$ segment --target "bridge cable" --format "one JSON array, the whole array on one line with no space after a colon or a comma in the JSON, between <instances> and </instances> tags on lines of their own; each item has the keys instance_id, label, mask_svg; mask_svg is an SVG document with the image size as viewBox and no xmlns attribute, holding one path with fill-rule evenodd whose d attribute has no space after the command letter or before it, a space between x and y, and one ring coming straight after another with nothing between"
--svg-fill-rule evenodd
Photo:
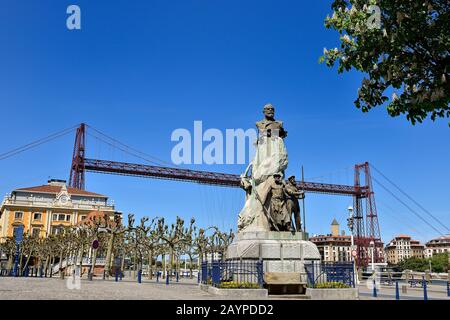
<instances>
[{"instance_id":1,"label":"bridge cable","mask_svg":"<svg viewBox=\"0 0 450 320\"><path fill-rule=\"evenodd\" d=\"M78 125L76 125L54 133L50 135L19 147L13 149L7 152L0 154L0 160L3 160L36 147L45 143L49 142L58 138L72 132L74 129L78 127Z\"/></svg>"},{"instance_id":2,"label":"bridge cable","mask_svg":"<svg viewBox=\"0 0 450 320\"><path fill-rule=\"evenodd\" d=\"M122 147L115 145L114 144L114 143L107 141L104 139L96 135L89 132L87 132L87 135L91 136L114 148L118 149L128 154L140 159L157 166L161 166L161 163L156 162L148 159L148 158L143 157Z\"/></svg>"},{"instance_id":3,"label":"bridge cable","mask_svg":"<svg viewBox=\"0 0 450 320\"><path fill-rule=\"evenodd\" d=\"M371 164L370 166L376 171L390 183L405 196L414 203L421 209L426 213L438 223L448 231L450 231L450 229L437 218L427 210L410 196L405 192L398 186L392 181L388 178L379 170Z\"/></svg>"},{"instance_id":4,"label":"bridge cable","mask_svg":"<svg viewBox=\"0 0 450 320\"><path fill-rule=\"evenodd\" d=\"M142 156L139 156L141 159L154 164L163 165L175 166L174 164L163 160L136 149L124 143L123 143L116 139L111 137L89 125L85 125L89 128L104 137L132 151L141 155ZM135 153L131 155L137 156ZM122 151L127 152L122 149L121 148ZM152 159L154 160L149 160L148 158ZM106 141L101 140L104 142ZM112 146L115 147L117 146Z\"/></svg>"},{"instance_id":5,"label":"bridge cable","mask_svg":"<svg viewBox=\"0 0 450 320\"><path fill-rule=\"evenodd\" d=\"M381 206L389 210L382 210L385 212L389 212L393 214L391 215L390 213L389 215L399 222L403 223L404 224L409 228L416 233L421 235L423 239L426 239L427 236L423 233L414 227L413 225L408 222L408 220L398 216L398 213L391 207L385 203L378 199L377 198L377 203L381 204Z\"/></svg>"},{"instance_id":6,"label":"bridge cable","mask_svg":"<svg viewBox=\"0 0 450 320\"><path fill-rule=\"evenodd\" d=\"M415 211L409 206L399 198L392 192L375 178L372 175L372 179L386 191L393 197L406 207L406 208L414 214L425 223L439 234L443 236L445 235L426 220L418 213Z\"/></svg>"}]
</instances>

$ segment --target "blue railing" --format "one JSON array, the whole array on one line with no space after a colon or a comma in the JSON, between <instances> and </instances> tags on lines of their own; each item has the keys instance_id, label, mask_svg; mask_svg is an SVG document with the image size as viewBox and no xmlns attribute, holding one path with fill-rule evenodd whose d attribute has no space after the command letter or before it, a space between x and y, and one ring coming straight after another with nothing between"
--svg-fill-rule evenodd
<instances>
[{"instance_id":1,"label":"blue railing","mask_svg":"<svg viewBox=\"0 0 450 320\"><path fill-rule=\"evenodd\" d=\"M308 282L308 286L315 288L318 284L328 282L337 282L345 284L351 287L355 287L355 282L354 267L353 262L318 262L312 261L309 263L305 263L305 268L307 275Z\"/></svg>"},{"instance_id":2,"label":"blue railing","mask_svg":"<svg viewBox=\"0 0 450 320\"><path fill-rule=\"evenodd\" d=\"M0 269L0 277L47 277L47 275L44 275L44 271L42 269L34 267L25 267L25 269L21 270L18 269L20 268L13 269L15 268L7 269Z\"/></svg>"},{"instance_id":3,"label":"blue railing","mask_svg":"<svg viewBox=\"0 0 450 320\"><path fill-rule=\"evenodd\" d=\"M253 284L261 288L262 288L264 283L263 276L263 261L214 261L212 262L202 262L201 281L204 284L209 284L218 287L225 282L229 282L235 284Z\"/></svg>"}]
</instances>

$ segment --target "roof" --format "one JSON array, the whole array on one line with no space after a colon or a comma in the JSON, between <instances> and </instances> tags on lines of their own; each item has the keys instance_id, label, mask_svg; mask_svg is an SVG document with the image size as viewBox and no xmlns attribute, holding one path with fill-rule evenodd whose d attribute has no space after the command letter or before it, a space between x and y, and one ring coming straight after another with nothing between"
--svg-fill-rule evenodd
<instances>
[{"instance_id":1,"label":"roof","mask_svg":"<svg viewBox=\"0 0 450 320\"><path fill-rule=\"evenodd\" d=\"M401 234L395 237L396 238L412 238L410 236L403 234Z\"/></svg>"},{"instance_id":2,"label":"roof","mask_svg":"<svg viewBox=\"0 0 450 320\"><path fill-rule=\"evenodd\" d=\"M29 192L42 193L57 194L61 192L62 186L52 185L40 185L42 186L37 186L24 188L20 188L13 191L22 191ZM70 195L91 196L106 198L107 198L107 196L100 194L92 192L87 191L85 190L68 187L67 186L67 191Z\"/></svg>"},{"instance_id":3,"label":"roof","mask_svg":"<svg viewBox=\"0 0 450 320\"><path fill-rule=\"evenodd\" d=\"M332 225L339 225L339 224L335 218L334 218L331 224Z\"/></svg>"}]
</instances>

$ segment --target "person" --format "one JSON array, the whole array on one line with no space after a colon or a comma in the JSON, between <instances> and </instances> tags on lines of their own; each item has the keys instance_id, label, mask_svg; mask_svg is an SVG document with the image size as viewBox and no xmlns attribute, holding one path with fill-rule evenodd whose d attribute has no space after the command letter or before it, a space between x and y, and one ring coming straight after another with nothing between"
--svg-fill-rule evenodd
<instances>
[{"instance_id":1,"label":"person","mask_svg":"<svg viewBox=\"0 0 450 320\"><path fill-rule=\"evenodd\" d=\"M299 199L304 199L305 196L303 191L300 191L297 187L295 179L295 176L290 176L285 186L286 192L288 196L287 202L286 204L289 215L294 215L295 227L296 231L299 232L302 230L300 211Z\"/></svg>"}]
</instances>

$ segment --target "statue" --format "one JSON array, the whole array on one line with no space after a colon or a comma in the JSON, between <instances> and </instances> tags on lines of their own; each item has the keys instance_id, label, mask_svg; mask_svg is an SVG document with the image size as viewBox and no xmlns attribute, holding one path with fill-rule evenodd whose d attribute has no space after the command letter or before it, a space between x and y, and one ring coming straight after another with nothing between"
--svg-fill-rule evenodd
<instances>
[{"instance_id":1,"label":"statue","mask_svg":"<svg viewBox=\"0 0 450 320\"><path fill-rule=\"evenodd\" d=\"M272 285L278 286L282 284L299 293L304 292L307 281L305 261L320 261L321 257L317 246L308 240L308 233L303 230L301 222L299 200L304 198L304 192L297 187L295 177L291 175L286 182L285 174L288 164L288 157L284 142L288 132L283 128L283 122L275 119L275 109L270 103L264 106L264 119L256 123L258 130L258 136L256 142L256 152L245 171L240 177L240 187L245 190L245 204L238 216L238 231L235 240L228 247L226 259L230 261L261 261L263 265L264 278L270 292ZM290 277L285 277L288 272Z\"/></svg>"},{"instance_id":2,"label":"statue","mask_svg":"<svg viewBox=\"0 0 450 320\"><path fill-rule=\"evenodd\" d=\"M257 122L256 125L260 134L260 135L267 136L278 136L283 139L287 136L287 131L284 130L282 121L277 121L274 119L275 109L271 104L266 104L263 109L263 113L266 119Z\"/></svg>"},{"instance_id":3,"label":"statue","mask_svg":"<svg viewBox=\"0 0 450 320\"><path fill-rule=\"evenodd\" d=\"M302 231L300 212L299 199L304 199L305 196L303 191L300 191L297 187L295 179L295 176L290 176L287 183L285 185L286 191L288 195L287 206L287 210L290 216L293 214L294 215L295 227L296 231L298 232Z\"/></svg>"},{"instance_id":4,"label":"statue","mask_svg":"<svg viewBox=\"0 0 450 320\"><path fill-rule=\"evenodd\" d=\"M270 220L273 226L276 231L291 231L291 214L287 208L287 201L289 197L286 191L285 185L282 179L280 174L275 174L273 177L273 181L270 185L270 191L267 193L265 201L263 201L265 208L266 206L269 208Z\"/></svg>"},{"instance_id":5,"label":"statue","mask_svg":"<svg viewBox=\"0 0 450 320\"><path fill-rule=\"evenodd\" d=\"M283 185L284 172L288 164L287 152L284 143L284 139L287 135L287 131L284 130L282 121L275 120L275 108L270 104L266 104L263 109L264 119L256 123L258 130L258 139L256 143L256 151L255 156L247 168L244 174L241 175L241 186L246 192L246 202L239 215L238 222L238 231L269 231L274 230L279 232L278 228L285 230L285 226L278 226L280 221L284 221L285 217L283 213L286 210L280 211L283 217L278 222L273 219L281 218L278 216L272 216L271 211L274 209L279 210L271 205L270 196L274 191L277 195L279 186L275 179L279 179ZM275 202L280 203L276 198ZM285 207L285 200L282 207Z\"/></svg>"}]
</instances>

